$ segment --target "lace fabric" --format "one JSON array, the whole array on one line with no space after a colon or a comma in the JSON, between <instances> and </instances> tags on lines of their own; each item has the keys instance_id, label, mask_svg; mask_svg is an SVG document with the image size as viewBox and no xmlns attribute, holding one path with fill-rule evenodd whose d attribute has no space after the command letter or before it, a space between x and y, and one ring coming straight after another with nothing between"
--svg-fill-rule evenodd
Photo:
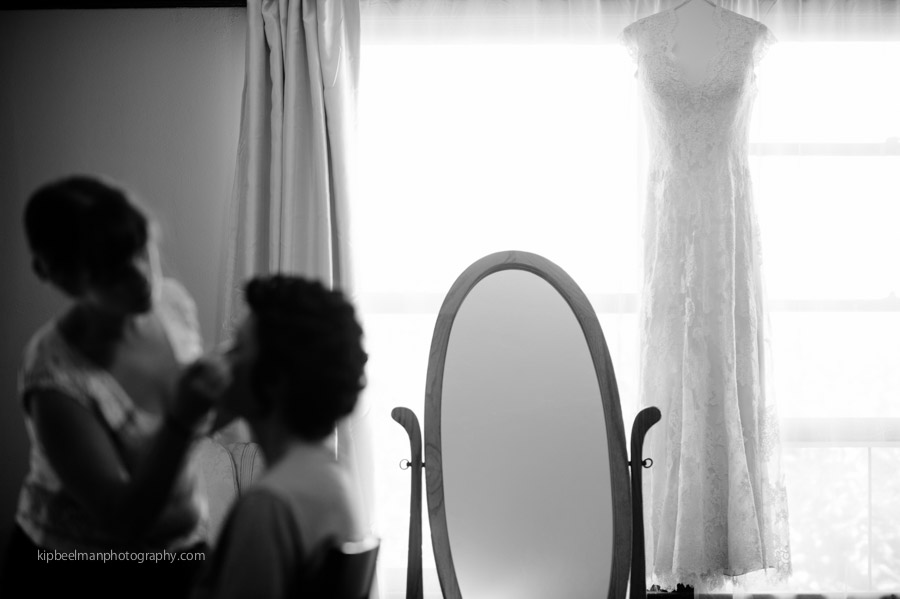
<instances>
[{"instance_id":1,"label":"lace fabric","mask_svg":"<svg viewBox=\"0 0 900 599\"><path fill-rule=\"evenodd\" d=\"M754 571L784 579L790 572L787 500L779 469L779 437L773 397L766 374L769 360L759 230L754 209L748 159L748 127L756 92L755 68L775 38L764 24L717 6L712 15L712 47L700 64L679 60L678 11L670 10L641 19L623 30L621 38L637 64L636 76L642 91L650 154L643 226L644 277L641 304L641 368L640 391L642 405L660 407L664 420L649 433L646 452L656 463L645 480L647 556L652 583L671 590L679 583L713 590Z\"/></svg>"}]
</instances>

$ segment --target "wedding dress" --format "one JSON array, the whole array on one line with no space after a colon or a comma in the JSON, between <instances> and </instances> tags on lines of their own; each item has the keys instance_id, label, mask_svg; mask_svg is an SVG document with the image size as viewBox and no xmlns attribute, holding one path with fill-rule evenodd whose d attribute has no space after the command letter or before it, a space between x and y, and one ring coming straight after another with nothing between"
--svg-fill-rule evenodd
<instances>
[{"instance_id":1,"label":"wedding dress","mask_svg":"<svg viewBox=\"0 0 900 599\"><path fill-rule=\"evenodd\" d=\"M701 13L672 9L642 19L625 28L621 38L637 63L636 77L642 90L650 153L643 227L644 274L641 304L641 402L661 409L664 420L649 433L645 453L656 462L645 478L647 555L651 582L669 590L679 583L714 589L735 577L757 571L785 576L790 570L786 497L777 468L778 457L777 424L766 382L765 328L759 232L753 205L748 157L748 125L756 92L755 67L774 37L763 24L716 5L707 7L701 33L678 37L681 21Z\"/></svg>"}]
</instances>

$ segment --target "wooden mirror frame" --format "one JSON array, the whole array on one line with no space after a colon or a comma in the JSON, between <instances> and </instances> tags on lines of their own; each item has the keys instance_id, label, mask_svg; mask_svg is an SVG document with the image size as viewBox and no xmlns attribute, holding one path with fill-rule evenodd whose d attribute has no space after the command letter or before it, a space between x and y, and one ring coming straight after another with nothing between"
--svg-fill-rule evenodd
<instances>
[{"instance_id":1,"label":"wooden mirror frame","mask_svg":"<svg viewBox=\"0 0 900 599\"><path fill-rule=\"evenodd\" d=\"M536 254L519 251L508 251L491 254L475 262L459 276L444 299L434 328L427 372L425 404L425 461L422 461L421 434L417 418L410 409L399 407L392 411L393 418L406 429L410 439L411 459L405 462L412 472L407 582L407 599L420 599L423 595L421 559L421 469L426 468L426 490L433 549L443 597L450 599L462 598L453 562L444 504L441 416L444 368L452 326L463 301L481 280L494 273L506 270L523 270L542 278L556 290L571 309L584 335L593 364L602 400L607 437L613 517L612 559L608 599L625 598L630 572L635 583L631 589L631 598L640 599L646 595L641 490L641 467L634 468L630 475L624 427L614 370L602 329L588 298L568 274L552 262ZM646 408L637 415L633 428L631 446L634 463L649 467L640 457L645 432L660 418L657 408Z\"/></svg>"}]
</instances>

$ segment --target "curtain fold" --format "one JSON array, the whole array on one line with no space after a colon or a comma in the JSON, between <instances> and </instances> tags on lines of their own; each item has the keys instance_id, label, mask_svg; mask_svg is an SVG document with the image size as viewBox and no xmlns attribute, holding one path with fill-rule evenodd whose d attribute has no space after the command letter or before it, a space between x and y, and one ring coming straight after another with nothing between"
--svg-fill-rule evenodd
<instances>
[{"instance_id":1,"label":"curtain fold","mask_svg":"<svg viewBox=\"0 0 900 599\"><path fill-rule=\"evenodd\" d=\"M236 168L229 215L228 247L222 263L224 290L219 308L219 340L227 340L244 313L242 286L252 276L280 272L305 276L342 291L353 301L348 204L354 192L360 39L360 16L358 0L248 0L247 9L246 67ZM336 436L337 455L355 476L370 530L371 467L364 396L355 413L340 426Z\"/></svg>"},{"instance_id":2,"label":"curtain fold","mask_svg":"<svg viewBox=\"0 0 900 599\"><path fill-rule=\"evenodd\" d=\"M232 325L240 305L240 285L247 276L257 273L283 271L319 279L325 284L348 291L351 281L347 256L347 199L352 193L359 49L359 10L355 2L289 2L283 1L249 1L245 84L236 174L232 202L232 238L226 275L228 293L223 311L225 329Z\"/></svg>"}]
</instances>

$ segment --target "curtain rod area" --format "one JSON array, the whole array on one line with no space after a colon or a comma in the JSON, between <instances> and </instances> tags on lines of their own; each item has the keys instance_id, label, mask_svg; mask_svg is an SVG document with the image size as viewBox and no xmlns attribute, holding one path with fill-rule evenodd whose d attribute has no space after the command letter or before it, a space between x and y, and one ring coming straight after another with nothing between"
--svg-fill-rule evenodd
<instances>
[{"instance_id":1,"label":"curtain rod area","mask_svg":"<svg viewBox=\"0 0 900 599\"><path fill-rule=\"evenodd\" d=\"M123 1L105 0L92 0L67 2L63 0L50 1L34 0L9 0L1 5L0 10L43 10L60 9L71 10L94 9L116 9L197 8L246 7L246 0L182 0L178 1L154 0L127 0Z\"/></svg>"},{"instance_id":2,"label":"curtain rod area","mask_svg":"<svg viewBox=\"0 0 900 599\"><path fill-rule=\"evenodd\" d=\"M188 8L246 7L246 0L71 0L7 0L0 4L0 11L14 10L67 9L75 10L86 9ZM832 0L756 0L760 14L766 15L775 8L789 14L828 14L846 9L845 3ZM896 0L854 0L846 3L854 13L866 13L896 15ZM593 0L594 5L603 7L613 13L634 14L635 6L644 7L652 5L653 0ZM375 6L389 10L416 6L420 0L359 0L362 7ZM571 4L576 7L585 7L593 5L590 0L572 0ZM509 0L485 0L486 5L505 5ZM440 4L445 7L453 4L454 0L445 0ZM567 0L563 0L555 3L566 7ZM669 0L672 4L677 0Z\"/></svg>"}]
</instances>

